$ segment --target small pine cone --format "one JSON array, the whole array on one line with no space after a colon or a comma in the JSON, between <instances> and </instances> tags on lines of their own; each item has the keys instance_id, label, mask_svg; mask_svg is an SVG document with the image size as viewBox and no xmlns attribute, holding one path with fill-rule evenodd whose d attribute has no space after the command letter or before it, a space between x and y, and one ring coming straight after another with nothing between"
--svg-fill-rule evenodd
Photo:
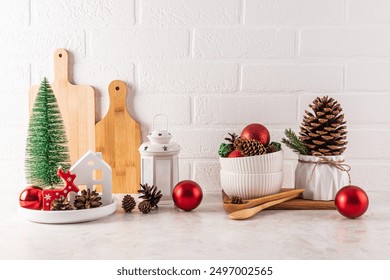
<instances>
[{"instance_id":1,"label":"small pine cone","mask_svg":"<svg viewBox=\"0 0 390 280\"><path fill-rule=\"evenodd\" d=\"M69 201L63 196L62 195L59 199L55 199L52 203L50 211L58 211L73 210L72 206L71 206Z\"/></svg>"},{"instance_id":2,"label":"small pine cone","mask_svg":"<svg viewBox=\"0 0 390 280\"><path fill-rule=\"evenodd\" d=\"M271 153L276 152L281 150L281 144L276 142L271 142L266 148L266 153Z\"/></svg>"},{"instance_id":3,"label":"small pine cone","mask_svg":"<svg viewBox=\"0 0 390 280\"><path fill-rule=\"evenodd\" d=\"M102 205L101 198L99 195L100 194L95 191L91 192L89 188L86 192L86 190L82 190L80 195L76 195L75 199L74 204L77 210L82 209L87 209L94 208L98 207Z\"/></svg>"},{"instance_id":4,"label":"small pine cone","mask_svg":"<svg viewBox=\"0 0 390 280\"><path fill-rule=\"evenodd\" d=\"M235 142L234 146L235 146L237 150L241 151L241 153L245 156L250 156L261 155L266 153L266 149L263 144L258 141L254 139L243 139L239 137L235 140Z\"/></svg>"},{"instance_id":5,"label":"small pine cone","mask_svg":"<svg viewBox=\"0 0 390 280\"><path fill-rule=\"evenodd\" d=\"M149 201L145 200L141 202L140 202L138 206L139 211L145 214L149 213L151 211L152 207Z\"/></svg>"},{"instance_id":6,"label":"small pine cone","mask_svg":"<svg viewBox=\"0 0 390 280\"><path fill-rule=\"evenodd\" d=\"M233 196L231 199L231 203L234 204L243 204L243 199L241 197Z\"/></svg>"},{"instance_id":7,"label":"small pine cone","mask_svg":"<svg viewBox=\"0 0 390 280\"><path fill-rule=\"evenodd\" d=\"M277 151L276 147L272 146L268 146L266 149L266 153L272 153Z\"/></svg>"},{"instance_id":8,"label":"small pine cone","mask_svg":"<svg viewBox=\"0 0 390 280\"><path fill-rule=\"evenodd\" d=\"M136 204L136 203L134 199L131 195L125 195L122 201L122 208L123 208L125 212L130 212L135 208Z\"/></svg>"},{"instance_id":9,"label":"small pine cone","mask_svg":"<svg viewBox=\"0 0 390 280\"><path fill-rule=\"evenodd\" d=\"M227 134L231 137L228 137L224 138L225 140L229 142L229 144L233 145L233 149L234 147L235 140L238 138L238 135L234 133L229 133Z\"/></svg>"}]
</instances>

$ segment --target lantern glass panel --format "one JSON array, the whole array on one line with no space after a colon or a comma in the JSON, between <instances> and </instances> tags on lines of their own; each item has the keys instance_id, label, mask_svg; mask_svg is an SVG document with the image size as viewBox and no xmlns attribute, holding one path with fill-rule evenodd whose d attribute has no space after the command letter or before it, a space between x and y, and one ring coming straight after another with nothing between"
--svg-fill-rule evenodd
<instances>
[{"instance_id":1,"label":"lantern glass panel","mask_svg":"<svg viewBox=\"0 0 390 280\"><path fill-rule=\"evenodd\" d=\"M142 183L143 183L153 184L153 175L152 164L152 160L148 158L142 158Z\"/></svg>"},{"instance_id":2,"label":"lantern glass panel","mask_svg":"<svg viewBox=\"0 0 390 280\"><path fill-rule=\"evenodd\" d=\"M161 191L164 197L165 196L170 196L171 182L171 175L172 177L171 170L171 160L169 159L156 159L155 166L155 180L156 184Z\"/></svg>"}]
</instances>

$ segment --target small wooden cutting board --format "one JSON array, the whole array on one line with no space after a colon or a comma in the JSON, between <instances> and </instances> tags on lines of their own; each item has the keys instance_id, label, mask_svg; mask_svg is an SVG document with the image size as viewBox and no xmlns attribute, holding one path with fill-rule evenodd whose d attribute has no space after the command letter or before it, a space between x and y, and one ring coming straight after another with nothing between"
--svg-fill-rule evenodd
<instances>
[{"instance_id":1,"label":"small wooden cutting board","mask_svg":"<svg viewBox=\"0 0 390 280\"><path fill-rule=\"evenodd\" d=\"M96 151L101 152L104 160L112 167L112 189L113 193L136 193L139 188L140 180L140 157L138 149L141 144L141 135L140 126L128 113L126 104L127 90L127 86L125 82L118 80L110 82L109 89L110 104L108 112L96 125Z\"/></svg>"},{"instance_id":2,"label":"small wooden cutting board","mask_svg":"<svg viewBox=\"0 0 390 280\"><path fill-rule=\"evenodd\" d=\"M64 49L57 49L54 53L54 80L51 86L56 97L57 101L62 117L67 135L70 158L72 164L74 163L89 150L95 151L95 100L94 91L92 87L88 85L74 85L69 82L68 77L68 52ZM32 110L40 85L35 85L30 88L29 95L29 110L31 115Z\"/></svg>"}]
</instances>

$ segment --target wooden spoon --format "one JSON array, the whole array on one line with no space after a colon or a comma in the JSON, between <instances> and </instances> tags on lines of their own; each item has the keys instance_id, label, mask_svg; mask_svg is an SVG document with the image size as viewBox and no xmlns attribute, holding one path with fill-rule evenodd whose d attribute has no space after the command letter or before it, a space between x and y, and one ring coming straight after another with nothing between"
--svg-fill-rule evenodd
<instances>
[{"instance_id":1,"label":"wooden spoon","mask_svg":"<svg viewBox=\"0 0 390 280\"><path fill-rule=\"evenodd\" d=\"M282 189L282 191L276 194L271 195L249 200L243 200L243 204L232 204L231 202L231 198L223 192L223 206L224 210L228 213L231 213L237 211L254 207L267 202L272 201L283 198L293 195L297 195L296 197L300 196L300 194L305 190L303 189Z\"/></svg>"},{"instance_id":2,"label":"wooden spoon","mask_svg":"<svg viewBox=\"0 0 390 280\"><path fill-rule=\"evenodd\" d=\"M230 213L229 217L232 219L238 220L242 220L247 219L253 216L264 209L265 209L272 206L297 197L301 194L297 193L283 198L271 201L268 202L251 208L241 210Z\"/></svg>"}]
</instances>

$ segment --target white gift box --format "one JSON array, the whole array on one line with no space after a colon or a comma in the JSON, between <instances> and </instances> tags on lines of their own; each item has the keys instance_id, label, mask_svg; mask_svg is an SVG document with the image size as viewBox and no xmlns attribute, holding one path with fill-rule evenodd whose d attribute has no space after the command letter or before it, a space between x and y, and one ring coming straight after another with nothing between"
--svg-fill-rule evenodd
<instances>
[{"instance_id":1,"label":"white gift box","mask_svg":"<svg viewBox=\"0 0 390 280\"><path fill-rule=\"evenodd\" d=\"M349 166L344 163L344 155L334 156L323 156L319 157L315 156L299 155L298 158L298 163L295 172L295 188L304 188L303 197L305 199L320 200L334 200L337 193L340 189L350 183L349 174Z\"/></svg>"}]
</instances>

